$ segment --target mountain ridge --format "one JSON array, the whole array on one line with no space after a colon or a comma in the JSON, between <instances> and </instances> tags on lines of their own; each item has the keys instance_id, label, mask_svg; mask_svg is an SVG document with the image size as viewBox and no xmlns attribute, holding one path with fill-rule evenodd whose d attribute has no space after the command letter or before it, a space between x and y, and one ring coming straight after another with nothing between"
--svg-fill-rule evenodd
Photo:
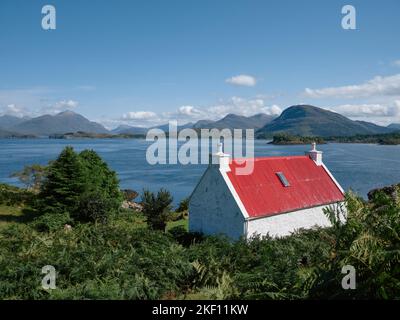
<instances>
[{"instance_id":1,"label":"mountain ridge","mask_svg":"<svg viewBox=\"0 0 400 320\"><path fill-rule=\"evenodd\" d=\"M195 123L188 123L178 126L178 131L186 128L197 129L255 129L257 138L271 137L275 134L286 133L291 135L328 137L329 136L346 136L390 133L400 130L400 124L392 124L385 127L369 122L352 120L340 114L310 105L294 105L284 110L279 117L272 116L262 113L247 117L231 113L218 120L200 120ZM110 131L100 124L89 120L80 114L67 110L54 115L44 115L33 118L20 118L9 115L0 116L0 137L37 136L46 136L77 132L84 132L96 134L146 134L149 129L157 128L169 132L169 124L164 124L148 128L128 125L121 125Z\"/></svg>"},{"instance_id":2,"label":"mountain ridge","mask_svg":"<svg viewBox=\"0 0 400 320\"><path fill-rule=\"evenodd\" d=\"M257 137L270 137L275 134L284 133L301 136L319 136L323 137L336 136L346 136L389 133L394 131L392 129L374 124L369 122L352 120L340 114L310 105L294 105L284 110L280 116L257 131Z\"/></svg>"},{"instance_id":3,"label":"mountain ridge","mask_svg":"<svg viewBox=\"0 0 400 320\"><path fill-rule=\"evenodd\" d=\"M102 125L89 120L81 115L71 111L67 110L54 115L50 115L48 114L33 118L28 119L24 121L16 123L7 127L1 126L1 130L7 129L6 131L13 133L26 135L47 136L54 134L62 134L68 132L75 132L82 131L94 133L109 133L109 131Z\"/></svg>"}]
</instances>

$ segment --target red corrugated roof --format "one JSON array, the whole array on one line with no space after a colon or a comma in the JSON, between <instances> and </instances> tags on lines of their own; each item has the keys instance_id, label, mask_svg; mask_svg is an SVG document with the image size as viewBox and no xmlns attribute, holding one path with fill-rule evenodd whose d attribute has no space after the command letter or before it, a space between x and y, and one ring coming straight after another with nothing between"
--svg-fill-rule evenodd
<instances>
[{"instance_id":1,"label":"red corrugated roof","mask_svg":"<svg viewBox=\"0 0 400 320\"><path fill-rule=\"evenodd\" d=\"M248 159L245 161L254 161L254 169L252 173L248 175L237 175L235 169L244 165L233 160L230 165L231 171L227 174L249 215L249 217L255 217L268 216L331 203L339 202L344 200L344 195L326 171L323 166L317 166L314 161L307 156L292 156L288 157L275 157ZM277 175L276 172L282 172L290 184L289 188L284 186Z\"/></svg>"}]
</instances>

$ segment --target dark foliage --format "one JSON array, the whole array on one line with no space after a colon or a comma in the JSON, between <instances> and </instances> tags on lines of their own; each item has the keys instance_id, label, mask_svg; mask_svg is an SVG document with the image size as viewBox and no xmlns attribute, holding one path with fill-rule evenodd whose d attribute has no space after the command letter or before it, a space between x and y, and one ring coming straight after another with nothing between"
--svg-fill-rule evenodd
<instances>
[{"instance_id":1,"label":"dark foliage","mask_svg":"<svg viewBox=\"0 0 400 320\"><path fill-rule=\"evenodd\" d=\"M46 177L41 187L36 207L39 212L43 214L53 214L68 213L73 220L85 222L90 221L107 221L107 216L117 212L122 202L122 195L119 189L119 184L115 172L110 170L105 162L92 150L86 150L77 155L71 147L66 147L55 161L51 162L47 170Z\"/></svg>"},{"instance_id":2,"label":"dark foliage","mask_svg":"<svg viewBox=\"0 0 400 320\"><path fill-rule=\"evenodd\" d=\"M13 206L19 205L22 206L27 204L31 204L34 202L35 198L33 193L27 190L21 189L20 188L4 184L0 184L0 205L4 205Z\"/></svg>"},{"instance_id":3,"label":"dark foliage","mask_svg":"<svg viewBox=\"0 0 400 320\"><path fill-rule=\"evenodd\" d=\"M183 212L188 210L189 208L189 198L185 198L181 200L177 209L176 208L176 212Z\"/></svg>"},{"instance_id":4,"label":"dark foliage","mask_svg":"<svg viewBox=\"0 0 400 320\"><path fill-rule=\"evenodd\" d=\"M161 189L155 194L147 190L144 191L142 197L143 214L146 216L148 224L152 229L156 230L160 230L164 231L167 223L171 216L172 204L173 199L171 195L168 190Z\"/></svg>"}]
</instances>

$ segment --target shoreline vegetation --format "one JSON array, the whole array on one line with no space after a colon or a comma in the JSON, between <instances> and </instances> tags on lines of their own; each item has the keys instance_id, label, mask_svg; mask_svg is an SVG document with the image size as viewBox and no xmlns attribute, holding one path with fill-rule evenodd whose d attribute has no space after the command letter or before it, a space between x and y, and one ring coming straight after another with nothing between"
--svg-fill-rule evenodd
<instances>
[{"instance_id":1,"label":"shoreline vegetation","mask_svg":"<svg viewBox=\"0 0 400 320\"><path fill-rule=\"evenodd\" d=\"M361 135L347 136L325 137L303 136L292 135L286 134L280 134L272 136L272 141L268 142L269 144L278 145L298 145L309 144L315 142L319 144L334 143L357 143L368 144L391 145L400 145L400 132L393 133L372 135Z\"/></svg>"},{"instance_id":2,"label":"shoreline vegetation","mask_svg":"<svg viewBox=\"0 0 400 320\"><path fill-rule=\"evenodd\" d=\"M49 136L48 138L51 139L80 139L84 138L93 139L145 139L147 135L141 134L119 134L97 133L91 133L79 131L78 132L61 134L54 134Z\"/></svg>"},{"instance_id":3,"label":"shoreline vegetation","mask_svg":"<svg viewBox=\"0 0 400 320\"><path fill-rule=\"evenodd\" d=\"M304 136L287 134L287 133L276 134L272 136L268 136L260 135L255 138L258 140L268 140L273 139L267 143L269 144L276 145L306 145L315 142L319 144L334 143L353 143L368 144L391 145L400 145L400 131L391 133L368 135L338 136L325 137L317 136ZM20 135L0 136L0 139L37 139L41 138L56 139L145 139L147 134L122 134L100 133L91 133L80 131L76 132L72 132L63 134L53 134L45 137L41 137L33 135ZM169 137L168 133L166 133L166 137Z\"/></svg>"},{"instance_id":4,"label":"shoreline vegetation","mask_svg":"<svg viewBox=\"0 0 400 320\"><path fill-rule=\"evenodd\" d=\"M400 247L400 184L371 191L366 201L351 192L347 192L345 207L330 207L324 212L332 223L331 227L296 231L292 235L280 238L262 237L232 241L222 236L209 236L188 232L188 200L182 201L177 209L172 209L172 196L165 188L156 193L144 190L140 198L140 210L123 205L124 200L132 203L138 195L134 190L121 190L116 175L93 150L85 150L78 153L67 146L57 158L46 166L30 165L16 174L27 188L19 188L0 183L0 299L68 299L130 299L134 300L155 299L181 300L206 299L262 300L347 299L396 299L400 291L399 251ZM41 286L43 265L53 265L57 273L55 290L43 290ZM353 290L343 290L343 266L352 265L356 271L357 288ZM346 223L337 218L345 212L347 216Z\"/></svg>"}]
</instances>

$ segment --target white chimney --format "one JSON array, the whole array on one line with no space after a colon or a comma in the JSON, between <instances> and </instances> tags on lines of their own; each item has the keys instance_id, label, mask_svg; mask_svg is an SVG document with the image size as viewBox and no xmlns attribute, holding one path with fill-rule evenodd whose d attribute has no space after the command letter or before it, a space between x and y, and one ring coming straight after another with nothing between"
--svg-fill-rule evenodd
<instances>
[{"instance_id":1,"label":"white chimney","mask_svg":"<svg viewBox=\"0 0 400 320\"><path fill-rule=\"evenodd\" d=\"M229 163L230 165L230 155L223 152L223 145L220 141L220 143L218 143L218 152L210 155L210 164L213 165L218 165L220 170L222 170L226 172L229 172L230 170Z\"/></svg>"},{"instance_id":2,"label":"white chimney","mask_svg":"<svg viewBox=\"0 0 400 320\"><path fill-rule=\"evenodd\" d=\"M307 152L306 151L306 155L310 155L309 156L316 164L316 165L320 166L323 164L322 159L322 151L318 151L316 148L316 144L314 141L312 144L312 150L311 150Z\"/></svg>"}]
</instances>

